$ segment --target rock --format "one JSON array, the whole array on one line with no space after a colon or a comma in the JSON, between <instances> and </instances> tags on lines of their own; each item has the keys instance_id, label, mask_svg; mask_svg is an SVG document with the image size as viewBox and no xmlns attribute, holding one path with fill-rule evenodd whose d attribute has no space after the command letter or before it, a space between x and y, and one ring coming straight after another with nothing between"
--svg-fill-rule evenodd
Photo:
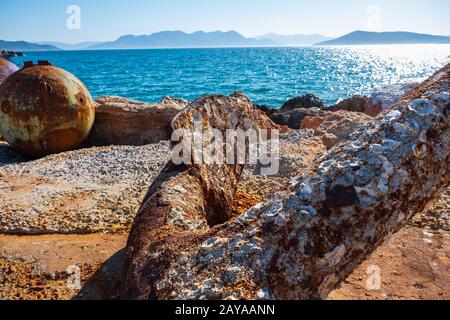
<instances>
[{"instance_id":1,"label":"rock","mask_svg":"<svg viewBox=\"0 0 450 320\"><path fill-rule=\"evenodd\" d=\"M25 159L5 145L0 145L0 227L0 234L41 234L58 233L62 234L106 232L113 233L128 231L148 187L162 169L169 158L169 142L139 147L128 146L92 148L63 153L32 161Z\"/></svg>"},{"instance_id":2,"label":"rock","mask_svg":"<svg viewBox=\"0 0 450 320\"><path fill-rule=\"evenodd\" d=\"M170 140L171 131L170 128L170 122L175 116L179 112L188 104L185 100L168 97L164 98L159 104L149 104L135 101L119 97L110 96L98 98L96 105L96 119L90 135L86 144L95 146L124 145L140 146L155 143L166 140Z\"/></svg>"},{"instance_id":3,"label":"rock","mask_svg":"<svg viewBox=\"0 0 450 320\"><path fill-rule=\"evenodd\" d=\"M160 103L163 104L169 105L172 104L176 104L183 108L184 108L190 103L186 100L181 98L171 97L172 96L167 96L163 98Z\"/></svg>"},{"instance_id":4,"label":"rock","mask_svg":"<svg viewBox=\"0 0 450 320\"><path fill-rule=\"evenodd\" d=\"M52 299L61 300L74 298L83 300L90 299L99 300L119 298L125 254L123 248L126 244L126 233L114 234L20 236L0 235L0 270L7 270L0 274L0 299ZM370 294L370 299L448 299L448 294L441 288L446 288L449 276L448 261L445 250L450 244L448 219L450 192L448 188L433 207L414 217L409 226L393 236L391 240L378 248L376 252L347 278L342 287L332 293L327 299L350 299L355 300L367 299L366 294ZM312 130L296 130L280 135L280 145L281 169L279 175L272 177L260 176L255 167L247 166L238 185L232 217L237 217L273 194L288 189L291 178L309 173L314 159L327 151L320 140ZM68 273L66 269L75 263L80 267L82 291L67 288ZM375 265L381 267L383 280L381 290L371 291L366 287L372 273L368 273L369 268ZM233 267L224 272L224 282L233 282L239 274L240 269ZM426 284L427 290L418 289L407 279ZM115 204L119 207L127 204L123 202ZM383 272L383 270L394 270L391 272ZM0 148L0 163L2 153Z\"/></svg>"},{"instance_id":5,"label":"rock","mask_svg":"<svg viewBox=\"0 0 450 320\"><path fill-rule=\"evenodd\" d=\"M306 169L310 167L313 161L320 155L324 154L326 150L320 138L314 137L314 132L311 130L298 130L280 135L280 171L274 176L270 176L269 179L280 178L287 179L286 182L300 174L305 172ZM256 169L253 174L259 174Z\"/></svg>"},{"instance_id":6,"label":"rock","mask_svg":"<svg viewBox=\"0 0 450 320\"><path fill-rule=\"evenodd\" d=\"M1 50L0 53L0 58L6 59L7 60L14 57L23 57L24 55L24 53L15 51L5 50Z\"/></svg>"},{"instance_id":7,"label":"rock","mask_svg":"<svg viewBox=\"0 0 450 320\"><path fill-rule=\"evenodd\" d=\"M156 253L157 248L163 246L176 247L181 239L198 231L207 231L210 227L223 223L232 217L236 190L244 167L240 164L207 164L195 161L196 157L194 152L186 157L192 163L176 165L172 162L168 163L163 171L150 188L138 213L131 231L127 247L127 260L125 267L122 298L148 298L155 289L150 279L157 279L164 271L167 263L176 257L171 253L162 257ZM264 113L255 108L248 98L238 92L228 97L217 95L203 97L196 100L175 117L171 126L174 131L185 130L183 141L195 134L196 122L199 122L203 130L212 129L218 130L224 137L227 129L276 129L277 127ZM203 146L210 144L205 141Z\"/></svg>"},{"instance_id":8,"label":"rock","mask_svg":"<svg viewBox=\"0 0 450 320\"><path fill-rule=\"evenodd\" d=\"M349 137L354 132L373 119L363 113L340 110L335 112L328 112L324 115L315 117L309 116L305 117L301 125L301 129L313 129L315 133L315 136L320 137L328 150L332 148L341 141Z\"/></svg>"},{"instance_id":9,"label":"rock","mask_svg":"<svg viewBox=\"0 0 450 320\"><path fill-rule=\"evenodd\" d=\"M427 228L429 232L433 232L450 234L450 188L448 188L442 195L434 205L427 207L425 211L418 215L413 218L410 225L420 228Z\"/></svg>"},{"instance_id":10,"label":"rock","mask_svg":"<svg viewBox=\"0 0 450 320\"><path fill-rule=\"evenodd\" d=\"M356 95L348 99L346 99L333 106L325 108L328 111L334 111L343 110L355 112L359 112L364 113L368 107L369 105L369 101L370 101L368 97Z\"/></svg>"},{"instance_id":11,"label":"rock","mask_svg":"<svg viewBox=\"0 0 450 320\"><path fill-rule=\"evenodd\" d=\"M94 300L116 299L120 297L121 276L125 257L126 234L112 235L93 234L93 235L0 236L0 269L15 271L0 273L0 298L5 300L16 299L46 299L65 300L69 299ZM450 245L450 239L448 235L449 188L434 207L422 215L417 215L408 228L403 229L388 242L378 248L376 252L347 278L342 287L332 293L328 298L332 300L357 300L366 299L365 293L371 293L377 300L406 299L449 299L448 291L442 291L447 285L449 277L448 260L445 249ZM238 188L235 207L239 215L268 197L275 191L280 191L289 184L278 185L279 178L266 177L265 179L254 174L246 168ZM314 140L308 131L300 130L280 135L281 155L298 155L299 170L310 167L315 152L324 153L313 148L302 148L305 144ZM367 286L372 273L368 273L369 267L379 266L381 270L395 270L391 272L382 272L383 279L382 290L370 291ZM80 267L82 290L67 288L67 268L75 263ZM416 279L427 286L427 290L417 289L411 285L410 279ZM225 272L225 281L233 281L236 268ZM45 287L42 292L37 293L29 288L45 282ZM433 232L432 244L424 242L424 233ZM247 178L255 178L260 178L244 189L247 185ZM428 217L425 221L416 227L416 221L421 221L421 217ZM290 171L289 176L296 176L295 171ZM260 187L262 182L266 183L264 187Z\"/></svg>"},{"instance_id":12,"label":"rock","mask_svg":"<svg viewBox=\"0 0 450 320\"><path fill-rule=\"evenodd\" d=\"M284 103L282 107L280 108L279 112L285 112L300 108L308 109L311 108L322 108L326 107L322 100L318 97L312 94L306 94L306 95L295 97L291 99Z\"/></svg>"},{"instance_id":13,"label":"rock","mask_svg":"<svg viewBox=\"0 0 450 320\"><path fill-rule=\"evenodd\" d=\"M51 66L45 61L40 61L36 66L30 65L10 75L0 87L0 134L10 145L24 154L36 157L72 150L79 146L88 135L94 122L95 114L92 97L87 89L79 79L65 70Z\"/></svg>"},{"instance_id":14,"label":"rock","mask_svg":"<svg viewBox=\"0 0 450 320\"><path fill-rule=\"evenodd\" d=\"M238 186L234 207L233 217L237 217L252 207L271 197L275 193L288 189L292 178L309 172L311 165L315 159L326 152L326 148L319 137L314 137L314 132L311 130L294 130L280 135L280 143L279 170L277 174L269 176L261 175L260 166L246 166Z\"/></svg>"},{"instance_id":15,"label":"rock","mask_svg":"<svg viewBox=\"0 0 450 320\"><path fill-rule=\"evenodd\" d=\"M273 122L281 126L286 126L291 129L297 130L300 129L302 123L305 117L310 116L312 117L321 116L327 113L325 110L317 108L306 109L302 108L298 108L290 111L276 113L271 116L270 117Z\"/></svg>"},{"instance_id":16,"label":"rock","mask_svg":"<svg viewBox=\"0 0 450 320\"><path fill-rule=\"evenodd\" d=\"M262 105L254 104L254 107L262 111L267 115L270 116L278 112L278 109L269 107L264 105Z\"/></svg>"},{"instance_id":17,"label":"rock","mask_svg":"<svg viewBox=\"0 0 450 320\"><path fill-rule=\"evenodd\" d=\"M450 179L450 140L449 103L446 93L449 87L450 69L450 64L427 81L427 91L414 92L422 101L409 100L399 103L393 109L362 128L316 161L310 174L299 176L293 180L291 188L254 207L238 217L211 229L206 227L184 232L171 232L170 241L157 241L159 232L140 244L151 258L136 260L142 271L128 276L131 286L137 281L147 290L128 290L125 298L180 299L225 299L236 295L243 299L258 299L262 291L265 299L312 299L325 298L366 258L448 187ZM135 230L148 228L148 224L135 221ZM229 280L230 271L239 282ZM131 240L129 250L135 246Z\"/></svg>"},{"instance_id":18,"label":"rock","mask_svg":"<svg viewBox=\"0 0 450 320\"><path fill-rule=\"evenodd\" d=\"M408 92L412 90L417 84L413 83L406 84L395 84L380 86L377 91L370 96L370 100L369 104L364 112L370 116L374 117L383 111L391 107L400 100L400 98Z\"/></svg>"}]
</instances>

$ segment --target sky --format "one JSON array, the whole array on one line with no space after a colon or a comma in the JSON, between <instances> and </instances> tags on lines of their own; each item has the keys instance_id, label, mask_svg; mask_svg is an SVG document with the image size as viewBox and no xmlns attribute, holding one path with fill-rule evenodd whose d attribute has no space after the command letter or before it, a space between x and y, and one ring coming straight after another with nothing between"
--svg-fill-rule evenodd
<instances>
[{"instance_id":1,"label":"sky","mask_svg":"<svg viewBox=\"0 0 450 320\"><path fill-rule=\"evenodd\" d=\"M16 0L12 1L0 0L0 39L13 41L20 40L37 42L42 41L59 41L69 43L75 43L85 41L110 41L127 34L146 34L166 30L179 30L187 32L202 31L226 31L235 30L248 37L252 37L272 32L282 34L319 34L336 37L357 30L380 31L407 31L443 35L450 35L449 0L266 0Z\"/></svg>"}]
</instances>

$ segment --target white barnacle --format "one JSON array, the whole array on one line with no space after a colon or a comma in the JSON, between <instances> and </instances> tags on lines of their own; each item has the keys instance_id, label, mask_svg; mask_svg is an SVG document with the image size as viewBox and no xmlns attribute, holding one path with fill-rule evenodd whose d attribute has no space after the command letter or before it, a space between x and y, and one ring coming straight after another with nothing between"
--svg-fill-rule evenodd
<instances>
[{"instance_id":1,"label":"white barnacle","mask_svg":"<svg viewBox=\"0 0 450 320\"><path fill-rule=\"evenodd\" d=\"M353 151L357 151L361 150L364 146L364 144L359 140L355 140L357 141L354 141L346 148Z\"/></svg>"},{"instance_id":2,"label":"white barnacle","mask_svg":"<svg viewBox=\"0 0 450 320\"><path fill-rule=\"evenodd\" d=\"M310 179L306 179L300 186L299 188L299 192L298 193L302 200L310 200L312 199L313 189L311 185Z\"/></svg>"},{"instance_id":3,"label":"white barnacle","mask_svg":"<svg viewBox=\"0 0 450 320\"><path fill-rule=\"evenodd\" d=\"M262 289L258 290L256 295L259 300L266 300L270 299L270 293L268 289L266 288L260 288Z\"/></svg>"},{"instance_id":4,"label":"white barnacle","mask_svg":"<svg viewBox=\"0 0 450 320\"><path fill-rule=\"evenodd\" d=\"M426 92L422 95L423 97L428 98L432 97L434 95L433 91L428 91Z\"/></svg>"},{"instance_id":5,"label":"white barnacle","mask_svg":"<svg viewBox=\"0 0 450 320\"><path fill-rule=\"evenodd\" d=\"M235 295L234 291L233 293L223 298L224 301L237 301L240 299Z\"/></svg>"},{"instance_id":6,"label":"white barnacle","mask_svg":"<svg viewBox=\"0 0 450 320\"><path fill-rule=\"evenodd\" d=\"M362 167L361 169L357 171L356 175L357 177L357 181L361 184L368 184L372 179L374 175L373 171L366 167Z\"/></svg>"},{"instance_id":7,"label":"white barnacle","mask_svg":"<svg viewBox=\"0 0 450 320\"><path fill-rule=\"evenodd\" d=\"M427 146L424 144L423 144L419 146L415 144L412 147L413 152L416 157L420 159L422 159L426 157L428 153Z\"/></svg>"},{"instance_id":8,"label":"white barnacle","mask_svg":"<svg viewBox=\"0 0 450 320\"><path fill-rule=\"evenodd\" d=\"M224 242L224 239L221 239L216 237L212 237L205 241L201 246L201 248L208 249L213 248L218 246L219 244Z\"/></svg>"},{"instance_id":9,"label":"white barnacle","mask_svg":"<svg viewBox=\"0 0 450 320\"><path fill-rule=\"evenodd\" d=\"M245 237L243 234L239 233L230 240L230 247L232 251L236 251L240 250L241 246L242 246L243 240Z\"/></svg>"},{"instance_id":10,"label":"white barnacle","mask_svg":"<svg viewBox=\"0 0 450 320\"><path fill-rule=\"evenodd\" d=\"M390 151L394 151L398 148L400 147L401 143L398 141L390 139L384 139L383 142L383 146L390 150Z\"/></svg>"},{"instance_id":11,"label":"white barnacle","mask_svg":"<svg viewBox=\"0 0 450 320\"><path fill-rule=\"evenodd\" d=\"M394 167L392 163L391 163L385 158L383 162L383 166L384 172L386 175L391 176L394 174Z\"/></svg>"},{"instance_id":12,"label":"white barnacle","mask_svg":"<svg viewBox=\"0 0 450 320\"><path fill-rule=\"evenodd\" d=\"M251 229L246 230L246 234L250 237L253 237L257 235L260 231L260 229L259 228L255 226L256 227L249 228Z\"/></svg>"},{"instance_id":13,"label":"white barnacle","mask_svg":"<svg viewBox=\"0 0 450 320\"><path fill-rule=\"evenodd\" d=\"M237 219L238 222L243 223L249 222L255 220L261 213L264 209L264 207L268 205L266 202L261 202L248 210Z\"/></svg>"},{"instance_id":14,"label":"white barnacle","mask_svg":"<svg viewBox=\"0 0 450 320\"><path fill-rule=\"evenodd\" d=\"M425 99L418 99L413 101L408 105L408 106L410 110L414 112L423 117L424 117L436 114L437 109L429 100Z\"/></svg>"},{"instance_id":15,"label":"white barnacle","mask_svg":"<svg viewBox=\"0 0 450 320\"><path fill-rule=\"evenodd\" d=\"M336 183L343 186L348 187L353 185L355 181L355 178L352 173L348 172L345 172L337 178L335 179Z\"/></svg>"},{"instance_id":16,"label":"white barnacle","mask_svg":"<svg viewBox=\"0 0 450 320\"><path fill-rule=\"evenodd\" d=\"M213 282L213 280L211 279L207 279L202 281L202 286L208 288L212 286Z\"/></svg>"},{"instance_id":17,"label":"white barnacle","mask_svg":"<svg viewBox=\"0 0 450 320\"><path fill-rule=\"evenodd\" d=\"M283 208L282 203L278 202L274 202L267 210L266 209L262 215L262 219L263 218L265 222L269 222L274 220L279 214L282 210Z\"/></svg>"},{"instance_id":18,"label":"white barnacle","mask_svg":"<svg viewBox=\"0 0 450 320\"><path fill-rule=\"evenodd\" d=\"M158 291L159 291L163 290L169 286L170 285L166 282L168 281L163 281L165 280L158 282L157 282L155 286Z\"/></svg>"},{"instance_id":19,"label":"white barnacle","mask_svg":"<svg viewBox=\"0 0 450 320\"><path fill-rule=\"evenodd\" d=\"M411 128L416 134L419 134L421 130L420 126L416 120L412 118L408 118L407 121L408 124Z\"/></svg>"},{"instance_id":20,"label":"white barnacle","mask_svg":"<svg viewBox=\"0 0 450 320\"><path fill-rule=\"evenodd\" d=\"M242 241L241 244L240 250L238 251L234 257L236 261L240 263L244 261L248 261L250 255L253 255L258 254L262 252L262 246L259 240L253 238L247 241Z\"/></svg>"},{"instance_id":21,"label":"white barnacle","mask_svg":"<svg viewBox=\"0 0 450 320\"><path fill-rule=\"evenodd\" d=\"M420 133L419 140L419 141L423 143L427 143L428 142L427 131L423 131Z\"/></svg>"},{"instance_id":22,"label":"white barnacle","mask_svg":"<svg viewBox=\"0 0 450 320\"><path fill-rule=\"evenodd\" d=\"M288 198L283 201L284 203L285 209L288 210L297 208L300 204L300 199L298 196L294 195L290 195Z\"/></svg>"},{"instance_id":23,"label":"white barnacle","mask_svg":"<svg viewBox=\"0 0 450 320\"><path fill-rule=\"evenodd\" d=\"M280 212L273 220L276 225L281 226L285 226L288 222L288 218L289 218L288 214L284 212Z\"/></svg>"},{"instance_id":24,"label":"white barnacle","mask_svg":"<svg viewBox=\"0 0 450 320\"><path fill-rule=\"evenodd\" d=\"M440 103L449 104L450 102L450 94L447 92L441 92L433 96L433 100Z\"/></svg>"},{"instance_id":25,"label":"white barnacle","mask_svg":"<svg viewBox=\"0 0 450 320\"><path fill-rule=\"evenodd\" d=\"M376 186L372 184L370 184L364 187L355 187L359 202L362 207L365 207L370 205L376 201L376 196L377 198L378 193L376 189L375 190Z\"/></svg>"},{"instance_id":26,"label":"white barnacle","mask_svg":"<svg viewBox=\"0 0 450 320\"><path fill-rule=\"evenodd\" d=\"M345 244L340 244L342 245L337 246L333 251L326 254L322 262L326 262L330 267L337 266L340 262L344 256L347 250Z\"/></svg>"},{"instance_id":27,"label":"white barnacle","mask_svg":"<svg viewBox=\"0 0 450 320\"><path fill-rule=\"evenodd\" d=\"M285 255L283 255L279 262L283 267L284 271L284 279L287 283L289 285L299 285L302 281L303 277L305 273L305 265L301 263L293 263L292 258L289 257L289 254Z\"/></svg>"},{"instance_id":28,"label":"white barnacle","mask_svg":"<svg viewBox=\"0 0 450 320\"><path fill-rule=\"evenodd\" d=\"M330 169L331 168L335 166L336 161L334 160L328 160L324 162L319 166L319 172L323 174L328 172Z\"/></svg>"},{"instance_id":29,"label":"white barnacle","mask_svg":"<svg viewBox=\"0 0 450 320\"><path fill-rule=\"evenodd\" d=\"M380 179L378 184L378 188L381 192L385 194L388 193L389 189L389 185L388 187L389 181L389 176L386 174L382 174L381 178Z\"/></svg>"},{"instance_id":30,"label":"white barnacle","mask_svg":"<svg viewBox=\"0 0 450 320\"><path fill-rule=\"evenodd\" d=\"M174 222L179 219L182 219L184 215L184 212L179 210L173 207L168 216L169 222L173 223Z\"/></svg>"},{"instance_id":31,"label":"white barnacle","mask_svg":"<svg viewBox=\"0 0 450 320\"><path fill-rule=\"evenodd\" d=\"M310 206L306 206L301 208L303 209L301 210L308 212L308 214L312 217L316 216L317 215L317 211L314 207Z\"/></svg>"},{"instance_id":32,"label":"white barnacle","mask_svg":"<svg viewBox=\"0 0 450 320\"><path fill-rule=\"evenodd\" d=\"M192 230L196 229L200 226L201 226L203 222L199 220L191 220L186 218L184 212L180 210L173 208L170 212L168 216L168 223L178 226L186 230Z\"/></svg>"},{"instance_id":33,"label":"white barnacle","mask_svg":"<svg viewBox=\"0 0 450 320\"><path fill-rule=\"evenodd\" d=\"M185 188L179 185L176 186L172 188L175 192L182 194L186 193L188 191Z\"/></svg>"},{"instance_id":34,"label":"white barnacle","mask_svg":"<svg viewBox=\"0 0 450 320\"><path fill-rule=\"evenodd\" d=\"M378 155L380 155L387 151L386 147L383 146L379 144L372 144L369 149L369 152Z\"/></svg>"},{"instance_id":35,"label":"white barnacle","mask_svg":"<svg viewBox=\"0 0 450 320\"><path fill-rule=\"evenodd\" d=\"M391 182L392 192L394 193L398 191L403 183L404 179L404 178L399 172L391 178Z\"/></svg>"},{"instance_id":36,"label":"white barnacle","mask_svg":"<svg viewBox=\"0 0 450 320\"><path fill-rule=\"evenodd\" d=\"M395 123L394 125L394 129L396 132L396 133L401 135L402 136L407 136L409 135L409 131L407 126L403 124L399 123Z\"/></svg>"},{"instance_id":37,"label":"white barnacle","mask_svg":"<svg viewBox=\"0 0 450 320\"><path fill-rule=\"evenodd\" d=\"M393 122L399 120L401 118L402 114L400 111L396 110L395 110L393 111L392 111L386 115L384 121L389 122Z\"/></svg>"},{"instance_id":38,"label":"white barnacle","mask_svg":"<svg viewBox=\"0 0 450 320\"><path fill-rule=\"evenodd\" d=\"M189 261L189 259L187 257L187 253L183 252L182 252L178 255L180 255L177 260L177 263L180 265L184 265L188 263Z\"/></svg>"},{"instance_id":39,"label":"white barnacle","mask_svg":"<svg viewBox=\"0 0 450 320\"><path fill-rule=\"evenodd\" d=\"M355 159L357 160L349 160L339 161L337 164L337 168L341 169L348 168L352 168L359 167L361 165L359 161L359 160Z\"/></svg>"},{"instance_id":40,"label":"white barnacle","mask_svg":"<svg viewBox=\"0 0 450 320\"><path fill-rule=\"evenodd\" d=\"M241 280L242 274L241 268L237 266L230 266L232 267L228 267L224 272L222 277L225 285L232 286L239 282Z\"/></svg>"}]
</instances>

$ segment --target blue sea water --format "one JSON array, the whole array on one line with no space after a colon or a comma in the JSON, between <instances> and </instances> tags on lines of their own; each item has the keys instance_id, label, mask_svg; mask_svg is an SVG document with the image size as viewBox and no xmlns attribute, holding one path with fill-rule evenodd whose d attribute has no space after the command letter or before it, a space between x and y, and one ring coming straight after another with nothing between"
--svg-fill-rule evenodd
<instances>
[{"instance_id":1,"label":"blue sea water","mask_svg":"<svg viewBox=\"0 0 450 320\"><path fill-rule=\"evenodd\" d=\"M24 61L48 60L55 65L63 68L74 74L84 82L94 97L106 95L116 95L147 102L156 102L166 95L192 100L200 96L214 93L229 94L237 90L243 91L256 103L276 107L281 106L287 99L301 94L312 93L317 95L330 105L341 99L357 94L371 94L378 85L421 81L450 61L450 45L401 45L393 46L321 47L289 48L228 48L206 49L165 49L143 50L32 52L28 52L24 58L14 58L14 62L20 64Z\"/></svg>"}]
</instances>

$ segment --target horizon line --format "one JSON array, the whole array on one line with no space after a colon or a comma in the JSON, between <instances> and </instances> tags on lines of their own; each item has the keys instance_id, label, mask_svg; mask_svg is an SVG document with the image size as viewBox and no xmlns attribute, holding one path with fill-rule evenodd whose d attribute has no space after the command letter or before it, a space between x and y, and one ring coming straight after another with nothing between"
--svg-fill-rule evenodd
<instances>
[{"instance_id":1,"label":"horizon line","mask_svg":"<svg viewBox=\"0 0 450 320\"><path fill-rule=\"evenodd\" d=\"M285 36L313 36L315 35L329 38L334 39L356 32L380 33L401 32L438 36L450 37L450 34L434 34L402 30L395 30L375 31L359 29L351 31L341 35L337 36L331 36L323 34L317 33L312 33L304 34L302 33L284 34L274 32L270 32L259 35L253 36L248 36L236 30L232 30L224 31L220 30L210 31L198 30L191 32L176 29L170 30L162 30L149 33L135 34L131 33L123 34L114 38L111 40L85 40L77 42L66 42L62 40L40 40L38 41L21 39L19 40L6 40L7 38L0 39L4 41L17 42L23 41L36 44L45 43L55 43L57 42L69 45L75 45L84 43L89 42L94 42L103 43L112 42L116 41L122 37L127 36L152 36L150 35L166 32L181 32L185 34L190 35L197 33L215 33L219 32L222 33L226 33L235 32L248 39L255 39L261 37L270 35Z\"/></svg>"}]
</instances>

